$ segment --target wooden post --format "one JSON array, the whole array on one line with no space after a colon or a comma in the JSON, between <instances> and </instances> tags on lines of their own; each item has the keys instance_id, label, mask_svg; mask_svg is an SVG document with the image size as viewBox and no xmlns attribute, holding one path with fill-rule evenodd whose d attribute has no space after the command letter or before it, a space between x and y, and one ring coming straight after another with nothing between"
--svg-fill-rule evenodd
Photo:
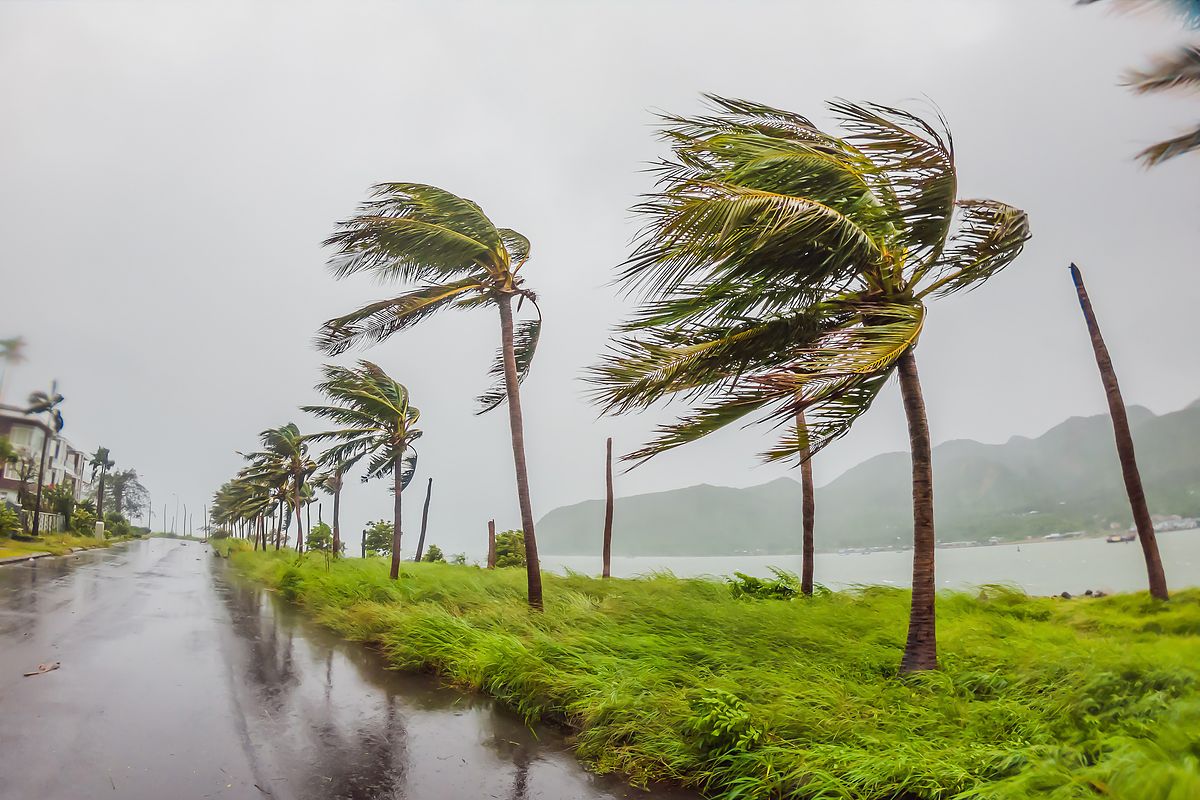
<instances>
[{"instance_id":1,"label":"wooden post","mask_svg":"<svg viewBox=\"0 0 1200 800\"><path fill-rule=\"evenodd\" d=\"M420 562L422 558L424 548L431 495L432 485L432 477L429 477L427 485L427 492L423 507L422 518L420 533L414 562Z\"/></svg>"},{"instance_id":2,"label":"wooden post","mask_svg":"<svg viewBox=\"0 0 1200 800\"><path fill-rule=\"evenodd\" d=\"M496 565L496 539L495 522L494 519L488 522L488 542L487 569L494 569Z\"/></svg>"},{"instance_id":3,"label":"wooden post","mask_svg":"<svg viewBox=\"0 0 1200 800\"><path fill-rule=\"evenodd\" d=\"M606 503L603 536L602 559L602 578L609 578L611 573L611 555L612 529L614 510L613 478L612 471L612 438L608 437L606 445Z\"/></svg>"}]
</instances>

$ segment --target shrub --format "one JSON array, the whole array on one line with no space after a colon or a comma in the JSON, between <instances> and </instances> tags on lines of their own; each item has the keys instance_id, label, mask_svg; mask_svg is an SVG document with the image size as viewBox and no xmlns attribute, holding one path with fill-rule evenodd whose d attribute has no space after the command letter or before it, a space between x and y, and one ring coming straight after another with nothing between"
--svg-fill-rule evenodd
<instances>
[{"instance_id":1,"label":"shrub","mask_svg":"<svg viewBox=\"0 0 1200 800\"><path fill-rule=\"evenodd\" d=\"M523 531L517 530L510 530L496 535L496 567L517 567L526 565L526 555Z\"/></svg>"},{"instance_id":2,"label":"shrub","mask_svg":"<svg viewBox=\"0 0 1200 800\"><path fill-rule=\"evenodd\" d=\"M95 525L96 519L95 515L79 504L71 517L70 526L71 531L83 536L92 536L95 532Z\"/></svg>"},{"instance_id":3,"label":"shrub","mask_svg":"<svg viewBox=\"0 0 1200 800\"><path fill-rule=\"evenodd\" d=\"M446 560L442 551L436 544L430 544L422 558L422 562L437 562L444 563Z\"/></svg>"},{"instance_id":4,"label":"shrub","mask_svg":"<svg viewBox=\"0 0 1200 800\"><path fill-rule=\"evenodd\" d=\"M800 594L800 580L795 574L772 567L771 572L777 577L773 580L762 579L737 572L733 573L735 577L727 579L731 592L735 598L773 599L788 600Z\"/></svg>"},{"instance_id":5,"label":"shrub","mask_svg":"<svg viewBox=\"0 0 1200 800\"><path fill-rule=\"evenodd\" d=\"M467 557L465 553L455 553L450 558L449 563L457 565L467 565Z\"/></svg>"},{"instance_id":6,"label":"shrub","mask_svg":"<svg viewBox=\"0 0 1200 800\"><path fill-rule=\"evenodd\" d=\"M306 542L306 546L310 550L325 552L329 551L332 546L332 530L329 525L319 521L317 525L313 526L309 532Z\"/></svg>"},{"instance_id":7,"label":"shrub","mask_svg":"<svg viewBox=\"0 0 1200 800\"><path fill-rule=\"evenodd\" d=\"M390 555L391 551L394 527L392 523L380 520L369 524L365 531L366 536L365 543L366 550L368 555Z\"/></svg>"},{"instance_id":8,"label":"shrub","mask_svg":"<svg viewBox=\"0 0 1200 800\"><path fill-rule=\"evenodd\" d=\"M21 523L19 514L5 503L0 503L0 537L9 537L21 531Z\"/></svg>"}]
</instances>

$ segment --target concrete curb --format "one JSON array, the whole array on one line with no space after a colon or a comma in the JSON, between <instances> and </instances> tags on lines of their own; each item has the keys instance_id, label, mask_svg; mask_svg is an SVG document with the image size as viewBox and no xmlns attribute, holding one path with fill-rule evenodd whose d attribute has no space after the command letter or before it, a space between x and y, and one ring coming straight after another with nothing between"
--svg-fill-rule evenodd
<instances>
[{"instance_id":1,"label":"concrete curb","mask_svg":"<svg viewBox=\"0 0 1200 800\"><path fill-rule=\"evenodd\" d=\"M52 556L53 554L49 552L36 552L15 556L0 558L0 565L18 563L43 557Z\"/></svg>"}]
</instances>

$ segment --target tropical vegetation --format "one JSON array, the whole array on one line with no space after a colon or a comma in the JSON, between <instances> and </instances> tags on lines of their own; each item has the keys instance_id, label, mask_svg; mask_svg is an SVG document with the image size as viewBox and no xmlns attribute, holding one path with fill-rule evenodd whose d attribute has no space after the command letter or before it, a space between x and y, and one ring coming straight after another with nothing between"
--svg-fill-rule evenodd
<instances>
[{"instance_id":1,"label":"tropical vegetation","mask_svg":"<svg viewBox=\"0 0 1200 800\"><path fill-rule=\"evenodd\" d=\"M408 284L408 289L399 295L374 302L325 323L316 342L323 351L335 355L354 347L378 343L444 309L470 309L493 305L499 312L501 346L490 373L498 382L480 397L478 413L485 413L507 402L517 486L517 496L527 553L527 594L530 607L541 608L543 597L526 460L520 385L529 371L541 331L541 313L535 293L528 288L520 272L530 257L531 241L513 229L496 227L477 204L432 185L396 182L376 185L371 199L361 205L355 217L341 223L325 244L336 249L329 267L338 279L364 272L384 281ZM516 323L513 302L518 313L527 300L537 316Z\"/></svg>"},{"instance_id":2,"label":"tropical vegetation","mask_svg":"<svg viewBox=\"0 0 1200 800\"><path fill-rule=\"evenodd\" d=\"M914 352L926 319L926 301L973 288L999 272L1018 255L1030 233L1025 212L993 200L959 200L952 139L942 119L934 124L894 107L836 102L829 107L844 129L841 136L825 132L798 114L750 102L710 96L713 114L694 118L668 117L663 134L673 152L659 167L659 188L638 207L647 221L639 246L620 273L621 282L643 302L592 376L598 400L608 412L626 413L674 396L693 404L691 413L658 431L658 438L625 458L642 461L749 416L774 427L793 422L764 458L806 460L849 429L897 372L909 427L913 474L913 588L908 640L901 671L909 672L937 667L931 443Z\"/></svg>"},{"instance_id":3,"label":"tropical vegetation","mask_svg":"<svg viewBox=\"0 0 1200 800\"><path fill-rule=\"evenodd\" d=\"M943 593L938 597L942 669L896 680L910 595L902 590L875 587L790 600L760 599L717 582L660 575L642 581L547 574L545 614L527 613L520 572L434 564L404 564L403 581L390 581L381 559L341 560L327 569L322 560L227 550L241 570L303 605L319 620L347 637L376 645L396 669L435 671L445 682L495 695L530 720L544 719L570 727L578 755L600 772L620 772L638 783L669 780L720 798L912 798L916 800L1015 800L1033 797L1061 799L1176 800L1200 795L1200 591L1181 591L1166 605L1141 594L1072 601L1029 597L1005 587L985 587L973 594Z\"/></svg>"}]
</instances>

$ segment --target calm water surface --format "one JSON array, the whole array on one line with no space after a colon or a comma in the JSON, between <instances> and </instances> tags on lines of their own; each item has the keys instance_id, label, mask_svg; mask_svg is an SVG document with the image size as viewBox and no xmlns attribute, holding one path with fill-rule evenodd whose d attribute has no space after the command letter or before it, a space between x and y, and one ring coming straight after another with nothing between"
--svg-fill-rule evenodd
<instances>
[{"instance_id":1,"label":"calm water surface","mask_svg":"<svg viewBox=\"0 0 1200 800\"><path fill-rule=\"evenodd\" d=\"M1145 589L1146 575L1140 546L1135 542L1110 544L1101 539L1075 540L962 548L939 548L937 555L937 576L939 587L961 589L992 583L1013 584L1032 594L1047 595L1068 591L1075 595L1088 589L1121 592ZM799 573L801 563L800 556L670 557L613 558L612 571L618 577L629 577L666 569L682 577L708 575L725 576L737 571L758 576L769 576L772 566ZM816 581L836 590L858 584L911 585L912 551L862 554L817 554L814 567ZM1171 588L1200 587L1200 530L1159 533L1157 538ZM595 575L602 569L599 556L543 556L543 567L559 571L569 569Z\"/></svg>"}]
</instances>

